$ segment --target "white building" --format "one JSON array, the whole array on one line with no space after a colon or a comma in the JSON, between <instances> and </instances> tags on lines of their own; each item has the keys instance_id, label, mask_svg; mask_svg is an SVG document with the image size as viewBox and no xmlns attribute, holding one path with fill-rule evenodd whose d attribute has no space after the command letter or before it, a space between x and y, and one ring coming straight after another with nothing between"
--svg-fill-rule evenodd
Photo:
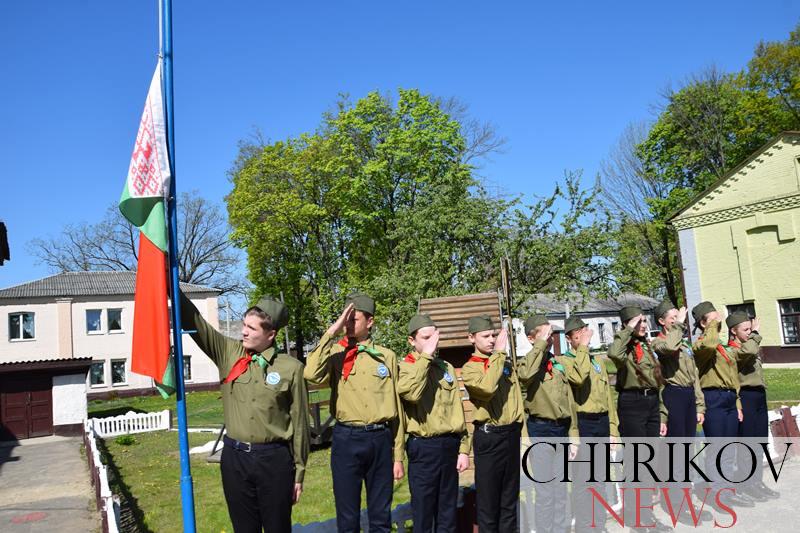
<instances>
[{"instance_id":1,"label":"white building","mask_svg":"<svg viewBox=\"0 0 800 533\"><path fill-rule=\"evenodd\" d=\"M48 434L66 434L77 431L86 413L87 398L106 397L113 393L123 396L153 392L153 379L130 372L133 319L135 272L70 272L56 275L0 290L0 438L23 438ZM183 335L184 376L188 389L217 387L219 382L218 369L187 335ZM217 297L220 292L213 288L181 283L182 289L211 324L218 328Z\"/></svg>"}]
</instances>

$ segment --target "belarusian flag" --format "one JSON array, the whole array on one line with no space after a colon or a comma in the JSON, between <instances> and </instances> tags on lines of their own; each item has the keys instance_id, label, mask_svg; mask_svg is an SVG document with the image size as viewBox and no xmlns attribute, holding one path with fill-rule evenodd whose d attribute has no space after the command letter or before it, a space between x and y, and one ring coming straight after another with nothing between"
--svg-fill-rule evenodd
<instances>
[{"instance_id":1,"label":"belarusian flag","mask_svg":"<svg viewBox=\"0 0 800 533\"><path fill-rule=\"evenodd\" d=\"M129 221L140 229L139 250L135 292L132 357L131 368L133 372L153 377L162 396L166 397L175 390L175 378L170 349L167 295L167 229L165 211L171 176L166 136L166 127L161 80L160 61L151 83L134 147L126 184L119 203L119 210Z\"/></svg>"}]
</instances>

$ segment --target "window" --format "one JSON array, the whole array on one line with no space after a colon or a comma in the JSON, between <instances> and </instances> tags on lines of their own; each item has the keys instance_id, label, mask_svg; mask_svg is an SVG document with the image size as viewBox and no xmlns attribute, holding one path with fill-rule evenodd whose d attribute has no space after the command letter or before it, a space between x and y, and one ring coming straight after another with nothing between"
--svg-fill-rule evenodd
<instances>
[{"instance_id":1,"label":"window","mask_svg":"<svg viewBox=\"0 0 800 533\"><path fill-rule=\"evenodd\" d=\"M107 317L108 331L109 333L118 332L122 332L122 309L107 309Z\"/></svg>"},{"instance_id":2,"label":"window","mask_svg":"<svg viewBox=\"0 0 800 533\"><path fill-rule=\"evenodd\" d=\"M105 384L105 372L104 361L99 361L97 362L93 362L90 369L90 386L99 386Z\"/></svg>"},{"instance_id":3,"label":"window","mask_svg":"<svg viewBox=\"0 0 800 533\"><path fill-rule=\"evenodd\" d=\"M111 363L111 369L112 385L125 384L126 380L125 360L113 360Z\"/></svg>"},{"instance_id":4,"label":"window","mask_svg":"<svg viewBox=\"0 0 800 533\"><path fill-rule=\"evenodd\" d=\"M599 322L598 325L598 330L600 341L601 344L606 343L606 338L605 323L603 322Z\"/></svg>"},{"instance_id":5,"label":"window","mask_svg":"<svg viewBox=\"0 0 800 533\"><path fill-rule=\"evenodd\" d=\"M800 299L794 299L779 301L781 316L781 321L783 336L783 340L785 344L800 344Z\"/></svg>"},{"instance_id":6,"label":"window","mask_svg":"<svg viewBox=\"0 0 800 533\"><path fill-rule=\"evenodd\" d=\"M745 312L751 319L755 317L755 310L753 302L746 303L733 305L727 305L728 316L735 312Z\"/></svg>"},{"instance_id":7,"label":"window","mask_svg":"<svg viewBox=\"0 0 800 533\"><path fill-rule=\"evenodd\" d=\"M184 355L183 360L183 377L184 381L192 381L191 364L191 356Z\"/></svg>"},{"instance_id":8,"label":"window","mask_svg":"<svg viewBox=\"0 0 800 533\"><path fill-rule=\"evenodd\" d=\"M35 338L34 313L26 312L19 313L13 313L9 314L9 340L29 340Z\"/></svg>"},{"instance_id":9,"label":"window","mask_svg":"<svg viewBox=\"0 0 800 533\"><path fill-rule=\"evenodd\" d=\"M619 322L615 321L612 321L612 333L616 333L620 328L619 327Z\"/></svg>"},{"instance_id":10,"label":"window","mask_svg":"<svg viewBox=\"0 0 800 533\"><path fill-rule=\"evenodd\" d=\"M97 309L90 309L86 311L86 326L88 334L94 334L102 332L101 325L101 310Z\"/></svg>"}]
</instances>

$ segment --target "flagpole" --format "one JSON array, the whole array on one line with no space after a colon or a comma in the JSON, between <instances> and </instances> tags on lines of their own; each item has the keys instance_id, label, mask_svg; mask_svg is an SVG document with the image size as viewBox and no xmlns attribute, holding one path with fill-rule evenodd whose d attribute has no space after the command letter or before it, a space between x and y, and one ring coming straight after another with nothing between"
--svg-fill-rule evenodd
<instances>
[{"instance_id":1,"label":"flagpole","mask_svg":"<svg viewBox=\"0 0 800 533\"><path fill-rule=\"evenodd\" d=\"M160 0L160 57L162 65L162 80L165 104L167 143L171 173L169 197L167 206L169 243L168 242L172 312L175 380L177 386L176 395L178 430L181 473L180 482L183 519L183 532L194 533L196 527L192 478L190 466L183 368L182 332L179 289L179 273L177 261L177 217L174 127L172 27L172 0Z\"/></svg>"}]
</instances>

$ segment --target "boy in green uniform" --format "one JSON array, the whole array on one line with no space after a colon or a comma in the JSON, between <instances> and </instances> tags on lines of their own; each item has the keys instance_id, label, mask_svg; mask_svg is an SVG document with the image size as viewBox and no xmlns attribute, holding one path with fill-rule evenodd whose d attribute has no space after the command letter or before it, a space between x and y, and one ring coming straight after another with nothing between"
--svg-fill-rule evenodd
<instances>
[{"instance_id":1,"label":"boy in green uniform","mask_svg":"<svg viewBox=\"0 0 800 533\"><path fill-rule=\"evenodd\" d=\"M570 371L574 374L573 381L581 382L580 376L588 364L588 351L581 351L574 363L565 365L564 358L556 358L550 351L552 344L552 327L544 315L535 315L524 320L525 333L533 345L532 350L517 363L520 380L526 387L524 407L528 417L527 426L529 437L533 440L552 438L578 437L576 409L568 376ZM566 509L567 497L567 484L555 481L536 485L534 514L537 532L566 531L570 529L570 516ZM554 450L548 446L540 446L532 454L533 469L538 479L547 480L557 475L555 471L558 451L562 449L559 442Z\"/></svg>"},{"instance_id":2,"label":"boy in green uniform","mask_svg":"<svg viewBox=\"0 0 800 533\"><path fill-rule=\"evenodd\" d=\"M566 367L576 405L578 429L581 439L588 438L592 443L611 438L614 443L619 441L618 418L605 364L589 353L589 343L593 333L582 319L572 316L565 321L565 337L570 347L561 359ZM572 499L576 533L586 531L602 531L606 516L605 508L599 503L594 505L589 488L594 488L599 494L604 492L604 485L600 483L588 483L588 470L578 469L577 475L573 475ZM577 459L585 460L585 451L583 446ZM602 479L602 472L596 472L596 479ZM592 528L592 523L601 525Z\"/></svg>"},{"instance_id":3,"label":"boy in green uniform","mask_svg":"<svg viewBox=\"0 0 800 533\"><path fill-rule=\"evenodd\" d=\"M650 343L659 358L665 383L662 395L665 406L668 412L667 436L685 438L696 436L696 425L704 422L705 404L700 386L698 372L689 342L684 338L686 327L687 308L678 309L669 301L663 301L655 310L656 318L661 327L661 333Z\"/></svg>"},{"instance_id":4,"label":"boy in green uniform","mask_svg":"<svg viewBox=\"0 0 800 533\"><path fill-rule=\"evenodd\" d=\"M362 481L366 486L369 527L371 532L390 531L393 479L403 478L404 431L399 397L396 386L398 367L394 352L377 344L370 338L376 302L363 293L354 293L347 297L345 309L333 325L329 327L316 348L309 354L304 374L306 379L312 383L329 384L331 388L330 407L337 421L334 427L331 454L331 465L338 531L357 532L360 527L360 506ZM346 338L336 339L344 329Z\"/></svg>"},{"instance_id":5,"label":"boy in green uniform","mask_svg":"<svg viewBox=\"0 0 800 533\"><path fill-rule=\"evenodd\" d=\"M463 381L475 410L473 439L478 527L482 533L513 532L518 531L519 475L520 439L523 416L521 390L516 371L506 359L507 331L504 327L498 335L489 316L471 317L468 324L469 338L475 349L473 355L462 369Z\"/></svg>"},{"instance_id":6,"label":"boy in green uniform","mask_svg":"<svg viewBox=\"0 0 800 533\"><path fill-rule=\"evenodd\" d=\"M454 369L450 363L436 357L440 332L428 314L417 314L408 323L408 342L414 349L399 365L398 392L402 400L407 434L408 476L413 514L414 529L421 531L454 532L456 528L456 514L458 494L458 474L469 467L470 441L466 426L461 394Z\"/></svg>"},{"instance_id":7,"label":"boy in green uniform","mask_svg":"<svg viewBox=\"0 0 800 533\"><path fill-rule=\"evenodd\" d=\"M769 427L766 397L766 385L763 374L760 345L761 337L758 332L760 324L757 318L751 319L745 312L735 312L727 317L726 324L729 330L728 347L732 352L737 361L743 417L739 424L738 437L766 439L769 435ZM741 490L755 501L765 501L769 498L779 497L779 493L768 488L762 481L763 470L762 451L756 448L756 471L747 482L742 484ZM739 467L747 473L749 466L744 460Z\"/></svg>"},{"instance_id":8,"label":"boy in green uniform","mask_svg":"<svg viewBox=\"0 0 800 533\"><path fill-rule=\"evenodd\" d=\"M309 426L306 383L303 378L303 365L293 357L275 352L274 341L277 331L287 323L288 313L282 303L266 298L246 311L243 320L241 342L226 337L209 325L188 298L181 294L181 319L185 330L196 330L190 336L218 367L221 381L221 391L226 429L220 467L224 492L232 525L236 533L246 533L266 531L291 532L291 508L300 498L309 446Z\"/></svg>"},{"instance_id":9,"label":"boy in green uniform","mask_svg":"<svg viewBox=\"0 0 800 533\"><path fill-rule=\"evenodd\" d=\"M702 330L702 334L693 345L693 349L706 405L706 411L703 429L706 437L723 441L737 436L739 423L742 419L741 402L739 398L739 381L736 357L732 350L720 342L720 316L711 302L703 301L691 310L696 327ZM724 502L734 506L752 507L754 501L738 490L735 494L727 495ZM719 459L722 470L730 476L735 469L735 459L732 453L723 453ZM718 477L711 484L715 494L720 490L730 486ZM714 454L708 454L707 468L714 473ZM711 505L717 505L713 500Z\"/></svg>"}]
</instances>

